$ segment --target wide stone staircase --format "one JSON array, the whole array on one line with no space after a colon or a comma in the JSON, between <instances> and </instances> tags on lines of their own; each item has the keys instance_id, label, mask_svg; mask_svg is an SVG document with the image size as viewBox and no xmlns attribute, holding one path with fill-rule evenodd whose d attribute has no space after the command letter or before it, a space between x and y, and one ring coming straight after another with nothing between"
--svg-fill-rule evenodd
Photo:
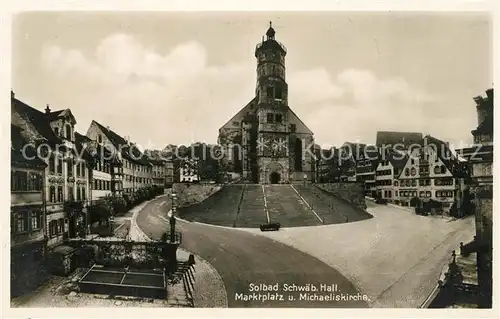
<instances>
[{"instance_id":1,"label":"wide stone staircase","mask_svg":"<svg viewBox=\"0 0 500 319\"><path fill-rule=\"evenodd\" d=\"M363 220L371 218L372 216L366 212L352 204L326 191L319 188L313 184L308 185L293 185L301 195L312 207L323 220L325 224L329 224L351 222Z\"/></svg>"},{"instance_id":2,"label":"wide stone staircase","mask_svg":"<svg viewBox=\"0 0 500 319\"><path fill-rule=\"evenodd\" d=\"M280 223L282 227L307 226L321 225L322 224L320 220L300 197L291 185L265 185L266 198L268 210L271 222L276 222Z\"/></svg>"},{"instance_id":3,"label":"wide stone staircase","mask_svg":"<svg viewBox=\"0 0 500 319\"><path fill-rule=\"evenodd\" d=\"M233 227L236 217L241 198L241 195L245 185L227 185L217 192L200 203L181 209L180 212L181 217L191 221L201 222Z\"/></svg>"},{"instance_id":4,"label":"wide stone staircase","mask_svg":"<svg viewBox=\"0 0 500 319\"><path fill-rule=\"evenodd\" d=\"M263 190L261 185L249 184L244 186L243 193L239 204L237 216L235 222L235 227L258 227L262 224L267 223Z\"/></svg>"},{"instance_id":5,"label":"wide stone staircase","mask_svg":"<svg viewBox=\"0 0 500 319\"><path fill-rule=\"evenodd\" d=\"M172 273L168 274L167 279L167 300L169 305L176 307L195 307L193 295L195 286L194 277L194 267L187 262L179 261L177 269Z\"/></svg>"},{"instance_id":6,"label":"wide stone staircase","mask_svg":"<svg viewBox=\"0 0 500 319\"><path fill-rule=\"evenodd\" d=\"M341 223L348 222L347 217L343 215L342 211L336 208L334 203L337 202L332 197L325 194L315 187L311 185L294 185L295 188L303 198L320 217L323 220L324 224Z\"/></svg>"}]
</instances>

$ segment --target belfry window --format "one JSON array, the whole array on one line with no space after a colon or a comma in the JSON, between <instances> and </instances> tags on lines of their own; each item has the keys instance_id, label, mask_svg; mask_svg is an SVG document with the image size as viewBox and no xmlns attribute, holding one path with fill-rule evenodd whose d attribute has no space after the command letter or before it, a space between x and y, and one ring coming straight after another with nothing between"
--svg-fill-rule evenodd
<instances>
[{"instance_id":1,"label":"belfry window","mask_svg":"<svg viewBox=\"0 0 500 319\"><path fill-rule=\"evenodd\" d=\"M273 123L274 121L274 114L272 113L267 113L267 123Z\"/></svg>"},{"instance_id":2,"label":"belfry window","mask_svg":"<svg viewBox=\"0 0 500 319\"><path fill-rule=\"evenodd\" d=\"M280 87L276 87L275 91L274 94L275 92L274 98L276 99L280 99L281 101L282 97L282 89Z\"/></svg>"},{"instance_id":3,"label":"belfry window","mask_svg":"<svg viewBox=\"0 0 500 319\"><path fill-rule=\"evenodd\" d=\"M272 87L267 87L267 97L269 98L273 98L274 96L274 88Z\"/></svg>"},{"instance_id":4,"label":"belfry window","mask_svg":"<svg viewBox=\"0 0 500 319\"><path fill-rule=\"evenodd\" d=\"M282 114L276 114L276 123L282 123Z\"/></svg>"}]
</instances>

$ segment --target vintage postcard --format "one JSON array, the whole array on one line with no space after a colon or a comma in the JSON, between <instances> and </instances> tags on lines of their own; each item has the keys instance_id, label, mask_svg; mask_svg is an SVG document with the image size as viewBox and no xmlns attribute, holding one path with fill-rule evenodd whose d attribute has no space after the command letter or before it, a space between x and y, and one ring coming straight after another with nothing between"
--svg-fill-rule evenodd
<instances>
[{"instance_id":1,"label":"vintage postcard","mask_svg":"<svg viewBox=\"0 0 500 319\"><path fill-rule=\"evenodd\" d=\"M103 314L114 316L114 311L133 312L139 317L152 309L164 318L177 308L323 308L362 309L413 309L426 318L429 309L461 309L471 316L493 316L493 241L494 5L481 10L415 11L396 10L280 11L71 10L11 12L10 154L10 203L4 257L11 261L3 282L8 283L7 308L34 316L76 308L104 308Z\"/></svg>"}]
</instances>

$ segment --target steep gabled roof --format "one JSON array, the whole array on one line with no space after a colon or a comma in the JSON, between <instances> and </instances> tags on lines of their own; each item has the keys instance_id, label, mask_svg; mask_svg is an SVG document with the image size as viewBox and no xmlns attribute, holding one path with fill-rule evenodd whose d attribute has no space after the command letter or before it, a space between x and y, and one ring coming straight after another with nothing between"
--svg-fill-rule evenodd
<instances>
[{"instance_id":1,"label":"steep gabled roof","mask_svg":"<svg viewBox=\"0 0 500 319\"><path fill-rule=\"evenodd\" d=\"M57 110L59 111L54 111L47 114L48 113L45 113L45 117L50 121L56 120L61 114L65 110Z\"/></svg>"},{"instance_id":2,"label":"steep gabled roof","mask_svg":"<svg viewBox=\"0 0 500 319\"><path fill-rule=\"evenodd\" d=\"M388 160L395 169L403 169L407 162L409 157L407 154L403 153L397 152L391 149L386 149L385 152L385 160Z\"/></svg>"},{"instance_id":3,"label":"steep gabled roof","mask_svg":"<svg viewBox=\"0 0 500 319\"><path fill-rule=\"evenodd\" d=\"M127 159L138 164L148 166L153 165L149 161L146 155L141 152L135 144L130 144L122 137L118 134L102 125L94 120L94 122L106 136L117 150L122 150L122 156Z\"/></svg>"},{"instance_id":4,"label":"steep gabled roof","mask_svg":"<svg viewBox=\"0 0 500 319\"><path fill-rule=\"evenodd\" d=\"M257 97L255 97L249 102L235 114L227 121L226 121L224 125L221 126L219 130L223 129L226 126L230 123L232 123L237 118L241 115L243 117L244 117L242 113L246 111L247 108L251 108L249 107L254 104L257 99Z\"/></svg>"},{"instance_id":5,"label":"steep gabled roof","mask_svg":"<svg viewBox=\"0 0 500 319\"><path fill-rule=\"evenodd\" d=\"M116 133L97 122L98 121L93 120L93 121L105 135L110 141L116 149L120 149L120 146L126 145L128 144L126 140Z\"/></svg>"},{"instance_id":6,"label":"steep gabled roof","mask_svg":"<svg viewBox=\"0 0 500 319\"><path fill-rule=\"evenodd\" d=\"M24 149L24 153L27 157L23 156L23 147L29 143L22 135L22 128L11 124L11 165L14 167L34 167L43 168L47 166L43 160L39 158L36 150L32 147L28 147Z\"/></svg>"},{"instance_id":7,"label":"steep gabled roof","mask_svg":"<svg viewBox=\"0 0 500 319\"><path fill-rule=\"evenodd\" d=\"M47 142L53 146L62 143L61 139L56 136L50 125L49 121L46 117L44 113L36 109L13 97L11 97L11 108L12 112L17 112L24 118L30 122L39 133L41 135L47 140Z\"/></svg>"}]
</instances>

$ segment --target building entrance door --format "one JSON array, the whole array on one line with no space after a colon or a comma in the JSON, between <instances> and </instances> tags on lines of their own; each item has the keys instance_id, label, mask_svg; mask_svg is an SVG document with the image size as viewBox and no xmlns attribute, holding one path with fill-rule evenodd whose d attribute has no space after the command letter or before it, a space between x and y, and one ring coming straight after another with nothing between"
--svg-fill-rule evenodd
<instances>
[{"instance_id":1,"label":"building entrance door","mask_svg":"<svg viewBox=\"0 0 500 319\"><path fill-rule=\"evenodd\" d=\"M276 172L272 172L270 175L270 183L273 184L278 184L280 181L280 176L281 178L280 174Z\"/></svg>"}]
</instances>

